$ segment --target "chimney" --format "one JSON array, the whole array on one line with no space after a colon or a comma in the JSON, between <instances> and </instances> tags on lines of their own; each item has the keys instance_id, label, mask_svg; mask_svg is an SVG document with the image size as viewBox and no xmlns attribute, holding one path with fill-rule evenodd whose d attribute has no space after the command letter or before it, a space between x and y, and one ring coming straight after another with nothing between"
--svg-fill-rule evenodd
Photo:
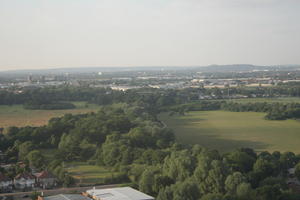
<instances>
[{"instance_id":1,"label":"chimney","mask_svg":"<svg viewBox=\"0 0 300 200\"><path fill-rule=\"evenodd\" d=\"M38 196L37 200L43 200L45 199L41 196Z\"/></svg>"}]
</instances>

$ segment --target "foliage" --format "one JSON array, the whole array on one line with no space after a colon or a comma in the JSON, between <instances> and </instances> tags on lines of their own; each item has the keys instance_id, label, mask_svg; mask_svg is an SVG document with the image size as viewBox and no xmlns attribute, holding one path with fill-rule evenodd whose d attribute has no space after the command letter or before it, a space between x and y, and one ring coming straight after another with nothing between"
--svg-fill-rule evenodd
<instances>
[{"instance_id":1,"label":"foliage","mask_svg":"<svg viewBox=\"0 0 300 200\"><path fill-rule=\"evenodd\" d=\"M296 166L295 173L296 177L300 180L300 164L299 162Z\"/></svg>"},{"instance_id":2,"label":"foliage","mask_svg":"<svg viewBox=\"0 0 300 200\"><path fill-rule=\"evenodd\" d=\"M42 155L40 151L36 150L34 150L30 152L29 153L26 158L27 158L28 162L29 160L29 164L32 168L33 167L37 169L42 169L44 167L45 163L45 159L43 155Z\"/></svg>"},{"instance_id":3,"label":"foliage","mask_svg":"<svg viewBox=\"0 0 300 200\"><path fill-rule=\"evenodd\" d=\"M255 153L252 149L244 148L223 154L215 150L209 150L197 145L184 145L176 143L173 132L157 119L157 112L180 103L187 103L189 98L196 99L195 90L188 90L177 92L170 90L159 93L155 89L150 95L137 93L136 91L116 92L109 89L83 89L75 92L70 88L50 89L33 91L26 93L31 98L23 97L27 101L33 98L38 100L42 95L56 94L49 101L67 100L91 98L93 102L104 105L115 103L133 101L129 104L115 104L102 107L99 112L79 115L68 115L50 120L48 125L37 127L10 128L5 136L0 141L7 143L4 148L5 153L13 158L10 162L23 161L34 167L44 166L59 178L60 183L65 186L70 186L76 183L71 170L66 167L66 163L77 161L93 163L111 169L113 176L104 178L103 183L107 184L111 183L130 182L140 190L150 195L157 196L157 200L236 200L256 199L261 200L278 199L291 199L294 195L283 180L286 176L287 169L299 162L300 158L291 152L283 153L275 152L271 154L267 152ZM220 103L209 103L205 102L201 106L187 107L189 109L219 109ZM50 162L45 157L40 150L44 148L57 149ZM21 170L16 167L11 175ZM214 90L217 95L222 95L221 91ZM101 94L93 94L96 90ZM179 111L182 112L182 107L178 107Z\"/></svg>"},{"instance_id":4,"label":"foliage","mask_svg":"<svg viewBox=\"0 0 300 200\"><path fill-rule=\"evenodd\" d=\"M37 197L41 195L41 193L39 192L35 191L31 193L33 194L30 195L30 197L32 200L36 200L39 198Z\"/></svg>"}]
</instances>

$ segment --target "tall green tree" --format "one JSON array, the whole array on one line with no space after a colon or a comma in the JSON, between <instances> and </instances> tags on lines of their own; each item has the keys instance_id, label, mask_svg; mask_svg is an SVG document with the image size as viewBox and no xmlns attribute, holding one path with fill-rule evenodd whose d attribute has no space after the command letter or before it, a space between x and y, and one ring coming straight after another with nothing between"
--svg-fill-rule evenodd
<instances>
[{"instance_id":1,"label":"tall green tree","mask_svg":"<svg viewBox=\"0 0 300 200\"><path fill-rule=\"evenodd\" d=\"M27 156L28 157L26 157L29 162L29 164L30 166L35 168L37 169L41 169L45 166L46 162L45 164L45 158L41 153L41 152L37 150L34 150L30 152Z\"/></svg>"},{"instance_id":2,"label":"tall green tree","mask_svg":"<svg viewBox=\"0 0 300 200\"><path fill-rule=\"evenodd\" d=\"M240 184L245 183L246 183L246 178L241 174L243 173L238 172L234 172L234 173L228 176L225 181L225 189L228 194L235 195L237 193L237 189Z\"/></svg>"},{"instance_id":3,"label":"tall green tree","mask_svg":"<svg viewBox=\"0 0 300 200\"><path fill-rule=\"evenodd\" d=\"M34 149L34 146L32 142L31 141L27 141L23 143L18 146L18 152L19 150L18 156L19 160L20 160L24 161L26 158L26 157L29 153L31 151Z\"/></svg>"}]
</instances>

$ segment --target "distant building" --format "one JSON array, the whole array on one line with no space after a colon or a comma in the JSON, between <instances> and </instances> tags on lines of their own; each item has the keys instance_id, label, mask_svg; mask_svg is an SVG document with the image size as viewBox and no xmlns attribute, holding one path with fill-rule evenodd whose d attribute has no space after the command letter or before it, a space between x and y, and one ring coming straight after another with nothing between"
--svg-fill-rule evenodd
<instances>
[{"instance_id":1,"label":"distant building","mask_svg":"<svg viewBox=\"0 0 300 200\"><path fill-rule=\"evenodd\" d=\"M136 86L111 86L109 87L113 90L124 91L132 89L138 89L142 87Z\"/></svg>"},{"instance_id":2,"label":"distant building","mask_svg":"<svg viewBox=\"0 0 300 200\"><path fill-rule=\"evenodd\" d=\"M22 190L26 189L30 189L34 188L35 184L35 176L29 173L25 172L24 173L17 175L14 179L14 186L16 189L20 189Z\"/></svg>"},{"instance_id":3,"label":"distant building","mask_svg":"<svg viewBox=\"0 0 300 200\"><path fill-rule=\"evenodd\" d=\"M42 76L39 77L39 83L45 83L46 79L46 77L42 75Z\"/></svg>"},{"instance_id":4,"label":"distant building","mask_svg":"<svg viewBox=\"0 0 300 200\"><path fill-rule=\"evenodd\" d=\"M80 82L77 80L71 80L70 83L70 85L77 87L81 86L80 85Z\"/></svg>"},{"instance_id":5,"label":"distant building","mask_svg":"<svg viewBox=\"0 0 300 200\"><path fill-rule=\"evenodd\" d=\"M95 200L154 200L154 198L150 196L136 190L132 188L128 187L119 187L121 188L102 189L94 189L86 191L85 195Z\"/></svg>"},{"instance_id":6,"label":"distant building","mask_svg":"<svg viewBox=\"0 0 300 200\"><path fill-rule=\"evenodd\" d=\"M37 173L35 174L36 178L36 186L37 186L41 188L46 189L52 188L56 186L57 186L57 180L55 176L51 173L47 171L43 171L39 173Z\"/></svg>"},{"instance_id":7,"label":"distant building","mask_svg":"<svg viewBox=\"0 0 300 200\"><path fill-rule=\"evenodd\" d=\"M296 169L295 168L291 168L289 169L288 170L288 175L287 184L290 185L298 185L298 186L300 185L300 181L298 179L295 174Z\"/></svg>"},{"instance_id":8,"label":"distant building","mask_svg":"<svg viewBox=\"0 0 300 200\"><path fill-rule=\"evenodd\" d=\"M33 79L32 75L30 75L27 77L27 81L28 83L32 83L33 81Z\"/></svg>"},{"instance_id":9,"label":"distant building","mask_svg":"<svg viewBox=\"0 0 300 200\"><path fill-rule=\"evenodd\" d=\"M13 186L13 182L10 178L5 175L1 173L0 174L0 192L7 192L12 191Z\"/></svg>"}]
</instances>

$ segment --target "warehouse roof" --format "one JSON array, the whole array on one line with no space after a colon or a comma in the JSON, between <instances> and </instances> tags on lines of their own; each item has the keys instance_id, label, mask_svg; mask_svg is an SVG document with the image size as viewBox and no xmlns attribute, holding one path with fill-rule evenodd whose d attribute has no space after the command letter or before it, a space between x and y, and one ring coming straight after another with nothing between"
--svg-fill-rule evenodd
<instances>
[{"instance_id":1,"label":"warehouse roof","mask_svg":"<svg viewBox=\"0 0 300 200\"><path fill-rule=\"evenodd\" d=\"M128 187L121 187L121 188L101 189L96 189L88 190L87 193L95 199L98 200L154 200L154 198L150 196L136 190L132 188Z\"/></svg>"},{"instance_id":2,"label":"warehouse roof","mask_svg":"<svg viewBox=\"0 0 300 200\"><path fill-rule=\"evenodd\" d=\"M51 196L45 197L42 198L45 200L91 200L91 199L82 195L76 194L60 194L58 195Z\"/></svg>"}]
</instances>

